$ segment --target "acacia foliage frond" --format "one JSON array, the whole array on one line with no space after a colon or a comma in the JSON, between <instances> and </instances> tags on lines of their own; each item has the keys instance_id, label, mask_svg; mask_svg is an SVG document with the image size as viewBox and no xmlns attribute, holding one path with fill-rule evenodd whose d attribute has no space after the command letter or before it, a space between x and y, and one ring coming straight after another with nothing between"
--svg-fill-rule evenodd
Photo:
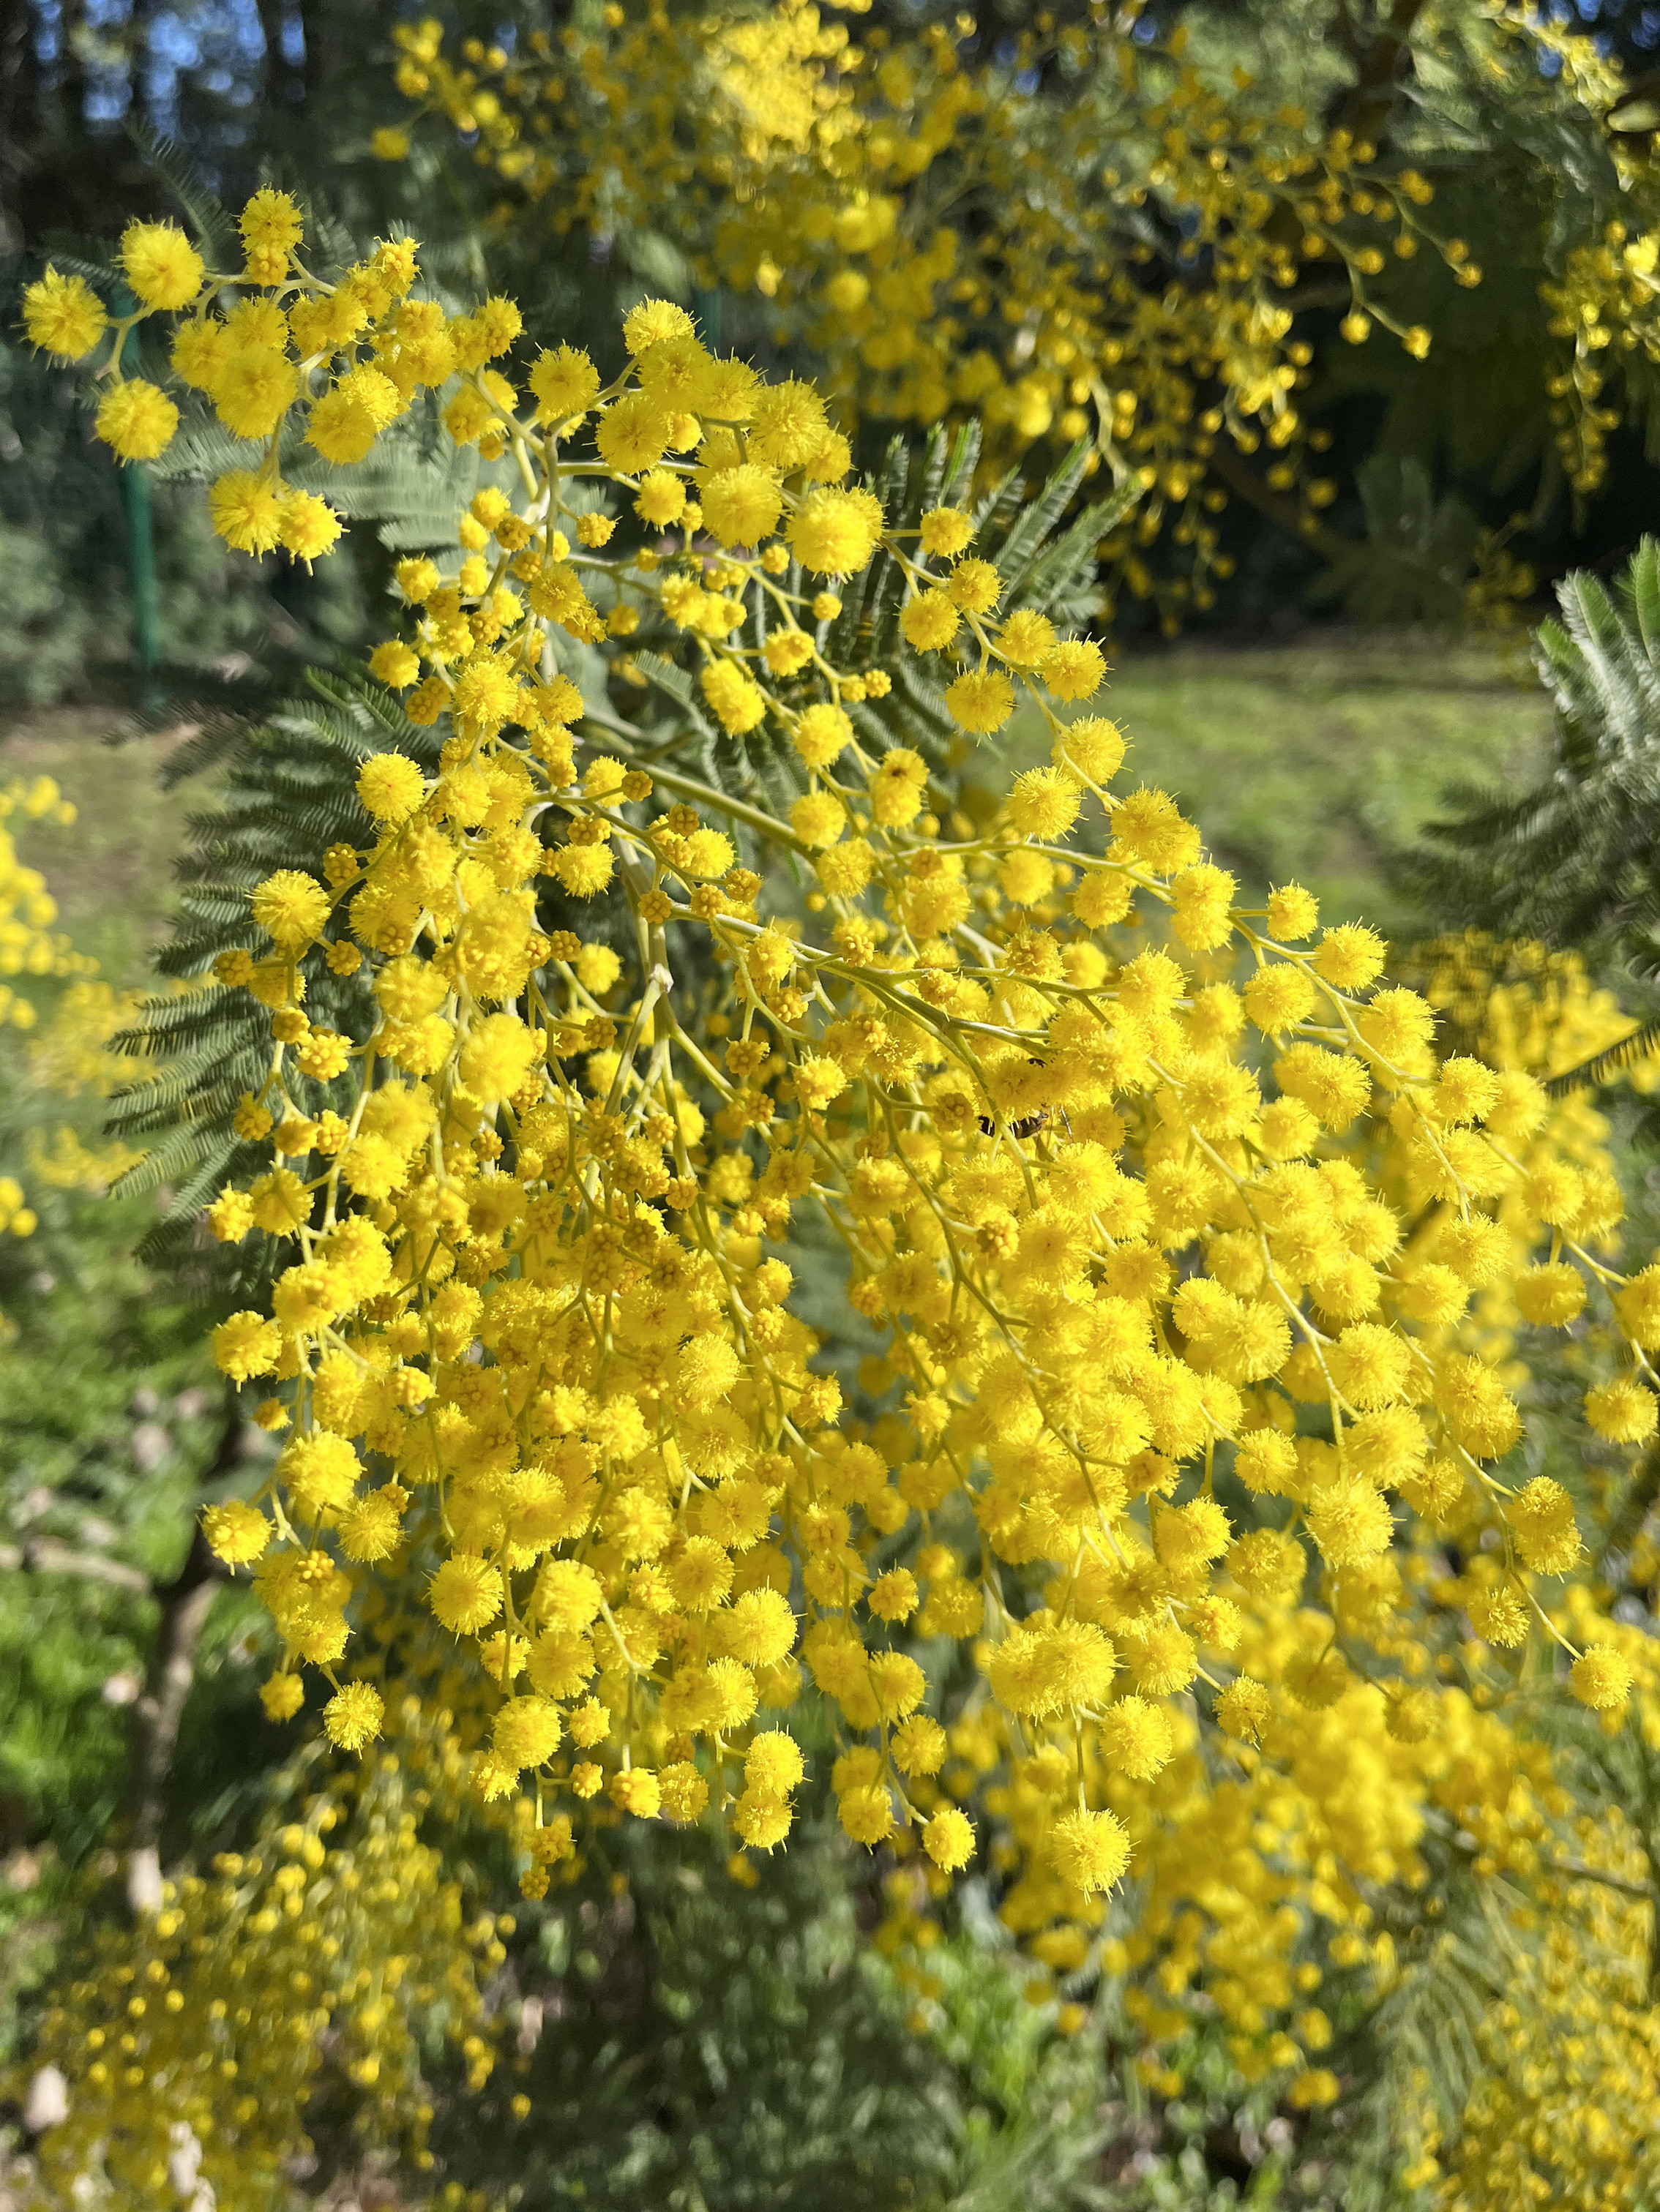
<instances>
[{"instance_id":1,"label":"acacia foliage frond","mask_svg":"<svg viewBox=\"0 0 1660 2212\"><path fill-rule=\"evenodd\" d=\"M133 1060L161 1063L153 1073L137 1074L112 1100L106 1123L110 1134L148 1149L119 1186L127 1191L168 1188L173 1194L168 1214L147 1237L141 1256L152 1264L185 1267L199 1291L216 1303L261 1294L263 1239L230 1249L204 1245L197 1215L224 1181L253 1170L258 1150L237 1138L232 1121L243 1092L258 1089L270 1052L269 1018L247 992L228 990L210 979L219 954L255 942L246 898L254 884L277 868L315 869L319 852L333 841L365 844L374 834L354 789L361 763L378 750L400 750L430 769L439 751L436 735L410 722L392 695L362 674L312 670L307 695L286 700L258 721L224 715L198 733L167 765L167 780L209 772L216 778L215 805L187 817L176 926L156 964L175 987L148 996L114 1046ZM307 964L307 1007L314 1021L361 1038L371 1018L366 988L315 959ZM333 1102L329 1084L308 1085L307 1110L321 1112Z\"/></svg>"},{"instance_id":2,"label":"acacia foliage frond","mask_svg":"<svg viewBox=\"0 0 1660 2212\"><path fill-rule=\"evenodd\" d=\"M1418 884L1451 920L1507 938L1534 936L1557 946L1600 945L1623 954L1640 974L1660 972L1660 543L1646 538L1611 594L1592 574L1576 572L1558 588L1560 617L1540 625L1534 659L1556 713L1553 756L1540 779L1518 795L1466 788L1450 794L1454 811L1429 828L1433 844L1414 865Z\"/></svg>"}]
</instances>

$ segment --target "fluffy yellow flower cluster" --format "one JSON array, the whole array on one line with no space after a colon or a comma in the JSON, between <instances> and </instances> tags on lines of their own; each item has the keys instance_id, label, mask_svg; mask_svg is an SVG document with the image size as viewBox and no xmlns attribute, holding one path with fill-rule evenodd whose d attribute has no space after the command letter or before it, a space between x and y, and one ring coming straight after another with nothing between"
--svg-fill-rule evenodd
<instances>
[{"instance_id":1,"label":"fluffy yellow flower cluster","mask_svg":"<svg viewBox=\"0 0 1660 2212\"><path fill-rule=\"evenodd\" d=\"M496 2063L481 1984L505 1956L497 1921L487 1912L467 1920L459 1887L444 1877L436 1851L417 1836L420 1820L455 1799L463 1762L452 1739L407 1698L394 1717L394 1746L364 1762L359 1777L334 1773L265 1825L254 1850L216 1856L208 1873L166 1885L160 1909L137 1929L106 1929L45 2020L30 2063L5 2083L20 2102L45 2068L62 2081L64 2116L40 2134L19 2204L46 2209L89 2197L132 2205L210 2201L223 2212L266 2212L289 2201L288 2174L315 2149L307 2129L330 2105L355 2107L358 2138L400 2153L418 2173L435 2163L425 2140L435 2112L423 2070L423 2046L452 2046L477 2089Z\"/></svg>"},{"instance_id":2,"label":"fluffy yellow flower cluster","mask_svg":"<svg viewBox=\"0 0 1660 2212\"><path fill-rule=\"evenodd\" d=\"M9 824L14 817L67 825L75 820L75 811L50 777L40 776L0 784L0 977L65 977L88 975L94 964L74 951L67 936L53 929L58 909L40 871L21 862ZM0 1234L29 1236L38 1224L21 1184L11 1175L0 1176ZM0 1028L33 1029L38 1015L32 1000L0 980Z\"/></svg>"},{"instance_id":3,"label":"fluffy yellow flower cluster","mask_svg":"<svg viewBox=\"0 0 1660 2212\"><path fill-rule=\"evenodd\" d=\"M1416 360L1429 355L1432 329L1398 319L1380 295L1384 270L1424 253L1442 264L1444 299L1481 279L1470 248L1432 213L1433 187L1410 161L1286 102L1274 82L1195 68L1182 29L1165 36L1134 5L998 36L964 15L909 34L793 0L752 10L681 15L648 0L508 52L469 39L448 54L436 21L399 29L398 88L464 135L508 187L506 205L563 232L632 223L673 236L705 284L763 299L779 339L806 346L848 415L928 425L954 410L978 415L994 454L1011 458L1039 440L1094 435L1097 463L1146 489L1134 520L1107 542L1109 592L1159 598L1168 628L1231 571L1216 518L1242 489L1313 535L1338 486L1320 467L1332 438L1304 414L1321 315L1340 311L1343 339L1358 347L1383 327ZM1538 80L1534 28L1496 9L1450 25L1432 73L1485 82ZM1162 537L1179 572L1156 578L1145 554ZM1585 380L1565 355L1560 367L1565 410ZM403 131L382 133L379 151L396 159L410 143ZM1636 323L1660 339L1646 303Z\"/></svg>"},{"instance_id":4,"label":"fluffy yellow flower cluster","mask_svg":"<svg viewBox=\"0 0 1660 2212\"><path fill-rule=\"evenodd\" d=\"M1548 1079L1566 1074L1632 1035L1637 1026L1608 989L1594 983L1578 954L1550 951L1536 943L1501 943L1477 930L1421 944L1395 966L1401 980L1414 982L1435 1007L1441 1020L1443 1041L1500 1069L1519 1068ZM1660 1082L1660 1066L1647 1058L1628 1070L1631 1087L1646 1095ZM1601 1133L1601 1122L1591 1122L1586 1131Z\"/></svg>"},{"instance_id":5,"label":"fluffy yellow flower cluster","mask_svg":"<svg viewBox=\"0 0 1660 2212\"><path fill-rule=\"evenodd\" d=\"M113 1040L137 1016L143 1003L142 993L119 991L108 982L85 975L68 986L27 1048L27 1082L34 1091L57 1101L103 1101L135 1073L133 1063L113 1046ZM104 1190L138 1162L142 1153L117 1139L87 1142L88 1129L61 1119L49 1127L32 1130L28 1150L30 1170L46 1186L62 1189Z\"/></svg>"},{"instance_id":6,"label":"fluffy yellow flower cluster","mask_svg":"<svg viewBox=\"0 0 1660 2212\"><path fill-rule=\"evenodd\" d=\"M399 567L407 620L372 662L419 726L447 726L430 771L392 749L363 759L350 836L253 891L247 945L219 959L216 982L268 1011L270 1062L236 1121L263 1168L213 1202L212 1233L271 1252L272 1294L214 1332L225 1374L277 1383L260 1417L287 1438L265 1489L205 1516L218 1556L252 1572L284 1644L265 1706L287 1717L321 1669L332 1741L360 1750L385 1726L384 1691L344 1665L362 1584L414 1574L492 1708L471 1786L526 1806L524 1892L544 1895L588 1819L722 1816L748 1849L786 1838L806 1759L785 1718L809 1676L839 1737L830 1777L848 1836L912 1860L914 1901L988 1849L1010 1922L1057 1973L1114 1963L1107 1895L1132 1870L1153 1898L1132 1956L1225 2008L1243 2063L1294 2068L1301 2102L1329 2099L1318 2020L1281 2025L1323 1969L1299 1954L1311 1915L1341 1929L1344 1968L1371 1961L1369 1884L1416 1878L1426 1824L1456 1821L1489 1869L1525 1868L1554 1818L1548 1755L1485 1709L1520 1686L1616 1719L1643 1666L1583 1582L1576 1496L1512 1457L1524 1420L1491 1332L1498 1311L1583 1344L1590 1429L1620 1450L1655 1435L1660 1268L1614 1269L1621 1193L1583 1109L1555 1107L1529 1068L1437 1053L1430 999L1383 980L1386 946L1289 884L1249 908L1164 792L1117 788L1124 739L1087 705L1105 673L1098 647L1061 635L976 548L976 517L943 504L903 532L860 487L818 392L708 352L682 309L647 301L628 316L618 378L565 344L508 374L520 318L504 301L455 320L415 298L412 255L385 320L341 339L309 422L418 323L451 436L502 465L461 515L454 552ZM974 814L882 718L891 696L938 698L966 739L1023 717L1042 754ZM612 707L599 672L629 639L660 643L695 745L767 757L771 780L740 798L689 772L677 733L641 732ZM790 1297L825 1237L846 1281L842 1337L869 1332L856 1418ZM361 1030L313 1025L306 1000L323 972L362 978ZM879 572L903 583L897 623L835 648ZM299 278L289 325L341 295Z\"/></svg>"},{"instance_id":7,"label":"fluffy yellow flower cluster","mask_svg":"<svg viewBox=\"0 0 1660 2212\"><path fill-rule=\"evenodd\" d=\"M40 871L21 862L9 823L15 818L65 825L74 823L76 811L51 778L43 775L0 785L0 977L49 977L86 973L89 963L74 951L67 937L52 929L58 910ZM29 1030L36 1019L34 1006L7 983L0 981L0 1023Z\"/></svg>"},{"instance_id":8,"label":"fluffy yellow flower cluster","mask_svg":"<svg viewBox=\"0 0 1660 2212\"><path fill-rule=\"evenodd\" d=\"M1504 1990L1478 2032L1475 2081L1456 2129L1428 2103L1420 2117L1417 2153L1402 2172L1408 2186L1435 2185L1435 2203L1447 2212L1493 2212L1521 2203L1548 2203L1575 2212L1650 2201L1660 2182L1655 2124L1660 2115L1660 2014L1651 2000L1652 1873L1641 1834L1618 1812L1577 1821L1572 1850L1539 1881L1535 1912L1526 1916L1510 1946Z\"/></svg>"},{"instance_id":9,"label":"fluffy yellow flower cluster","mask_svg":"<svg viewBox=\"0 0 1660 2212\"><path fill-rule=\"evenodd\" d=\"M194 310L174 327L169 362L179 383L206 396L226 431L263 447L256 465L225 472L211 488L214 526L232 547L258 556L278 548L307 562L330 550L340 534L340 518L323 498L284 483L278 458L283 430L296 404L307 408L308 443L327 463L362 461L379 431L407 410L417 389L441 385L459 366L480 365L491 349L482 336L471 363L456 354L461 334L434 305L405 301L417 267L411 242L383 242L370 258L330 285L305 278L293 256L302 234L300 213L289 196L266 188L250 199L240 218L244 268L211 276L197 248L172 223L136 221L125 232L117 258L137 307L112 319L87 279L50 269L24 293L24 326L33 344L64 362L86 359L108 337L95 431L125 464L155 459L167 449L179 424L179 407L161 385L123 374L127 334L155 313Z\"/></svg>"}]
</instances>

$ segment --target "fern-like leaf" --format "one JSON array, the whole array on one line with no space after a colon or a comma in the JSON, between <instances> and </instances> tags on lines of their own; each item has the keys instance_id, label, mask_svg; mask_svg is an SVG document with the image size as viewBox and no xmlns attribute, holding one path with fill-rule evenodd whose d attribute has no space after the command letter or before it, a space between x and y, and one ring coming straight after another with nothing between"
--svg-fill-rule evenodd
<instances>
[{"instance_id":1,"label":"fern-like leaf","mask_svg":"<svg viewBox=\"0 0 1660 2212\"><path fill-rule=\"evenodd\" d=\"M130 135L147 164L166 186L200 240L210 262L225 270L239 258L234 223L203 175L176 142L141 118L129 125Z\"/></svg>"}]
</instances>

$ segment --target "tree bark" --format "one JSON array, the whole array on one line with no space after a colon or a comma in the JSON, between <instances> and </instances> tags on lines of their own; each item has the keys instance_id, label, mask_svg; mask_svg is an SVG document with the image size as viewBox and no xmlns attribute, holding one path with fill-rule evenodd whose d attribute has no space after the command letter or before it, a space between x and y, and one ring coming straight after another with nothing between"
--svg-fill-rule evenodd
<instances>
[{"instance_id":1,"label":"tree bark","mask_svg":"<svg viewBox=\"0 0 1660 2212\"><path fill-rule=\"evenodd\" d=\"M167 1813L168 1789L185 1705L193 1683L197 1649L209 1613L225 1571L210 1548L198 1522L184 1563L174 1580L155 1590L161 1608L142 1692L132 1708L126 1891L129 1905L136 1913L154 1912L161 1904L161 1841ZM228 1473L235 1462L242 1425L234 1391L228 1389L221 1440L208 1480Z\"/></svg>"},{"instance_id":2,"label":"tree bark","mask_svg":"<svg viewBox=\"0 0 1660 2212\"><path fill-rule=\"evenodd\" d=\"M1426 0L1394 0L1386 21L1371 41L1360 51L1356 83L1335 98L1328 118L1331 127L1347 129L1353 140L1382 146L1395 102L1399 70Z\"/></svg>"}]
</instances>

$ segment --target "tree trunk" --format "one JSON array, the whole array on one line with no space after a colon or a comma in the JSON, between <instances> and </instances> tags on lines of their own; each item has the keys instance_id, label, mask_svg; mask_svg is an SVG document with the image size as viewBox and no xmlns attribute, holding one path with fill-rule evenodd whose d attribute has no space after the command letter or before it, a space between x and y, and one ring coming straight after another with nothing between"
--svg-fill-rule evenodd
<instances>
[{"instance_id":1,"label":"tree trunk","mask_svg":"<svg viewBox=\"0 0 1660 2212\"><path fill-rule=\"evenodd\" d=\"M173 1582L155 1592L161 1608L142 1692L133 1706L129 1796L130 1845L125 1882L129 1903L134 1912L154 1912L161 1904L161 1845L173 1761L203 1629L225 1572L210 1548L198 1522L185 1563ZM236 1461L242 1425L234 1391L227 1389L224 1428L208 1481L228 1472Z\"/></svg>"}]
</instances>

